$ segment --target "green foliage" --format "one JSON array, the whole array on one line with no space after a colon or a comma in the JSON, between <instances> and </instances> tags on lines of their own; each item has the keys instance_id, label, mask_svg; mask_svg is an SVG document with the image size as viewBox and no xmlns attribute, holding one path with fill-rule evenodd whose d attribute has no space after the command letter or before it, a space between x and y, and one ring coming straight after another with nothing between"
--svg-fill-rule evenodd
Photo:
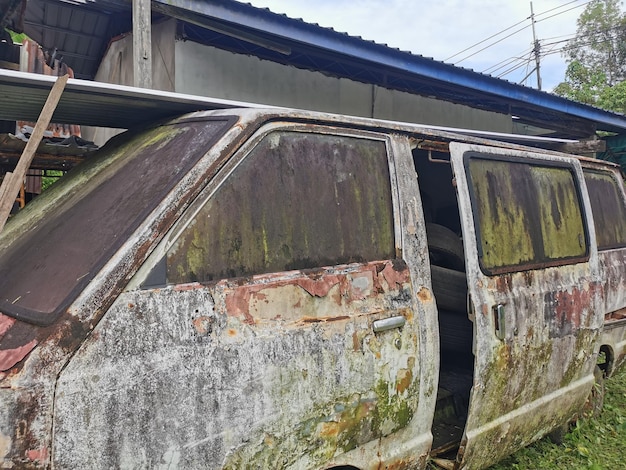
<instances>
[{"instance_id":1,"label":"green foliage","mask_svg":"<svg viewBox=\"0 0 626 470\"><path fill-rule=\"evenodd\" d=\"M623 83L626 78L626 16L621 11L619 0L591 0L577 21L577 36L569 42L565 54L569 62L564 81L553 90L557 95L613 111L626 112L626 97Z\"/></svg>"},{"instance_id":2,"label":"green foliage","mask_svg":"<svg viewBox=\"0 0 626 470\"><path fill-rule=\"evenodd\" d=\"M9 33L14 44L22 44L25 39L28 39L28 36L24 33L17 33L7 28L4 29Z\"/></svg>"},{"instance_id":3,"label":"green foliage","mask_svg":"<svg viewBox=\"0 0 626 470\"><path fill-rule=\"evenodd\" d=\"M62 176L63 176L63 171L57 170L48 170L42 178L42 191L46 190Z\"/></svg>"}]
</instances>

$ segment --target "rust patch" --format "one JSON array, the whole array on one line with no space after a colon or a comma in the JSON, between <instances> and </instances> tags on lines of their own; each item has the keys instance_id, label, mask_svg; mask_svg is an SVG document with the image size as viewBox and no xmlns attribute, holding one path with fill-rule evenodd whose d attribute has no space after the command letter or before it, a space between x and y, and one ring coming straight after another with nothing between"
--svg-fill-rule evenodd
<instances>
[{"instance_id":1,"label":"rust patch","mask_svg":"<svg viewBox=\"0 0 626 470\"><path fill-rule=\"evenodd\" d=\"M239 317L243 317L243 322L250 324L256 324L249 312L249 303L252 292L244 287L240 289L236 289L228 294L225 299L227 313L232 316ZM260 286L252 286L256 288Z\"/></svg>"},{"instance_id":2,"label":"rust patch","mask_svg":"<svg viewBox=\"0 0 626 470\"><path fill-rule=\"evenodd\" d=\"M411 369L400 369L397 374L396 381L396 389L398 393L404 393L408 389L411 384L413 379L413 375Z\"/></svg>"},{"instance_id":3,"label":"rust patch","mask_svg":"<svg viewBox=\"0 0 626 470\"><path fill-rule=\"evenodd\" d=\"M203 287L200 283L194 282L190 283L186 283L176 284L172 286L173 290L179 292L189 291L191 290L198 289ZM159 289L154 289L157 290Z\"/></svg>"},{"instance_id":4,"label":"rust patch","mask_svg":"<svg viewBox=\"0 0 626 470\"><path fill-rule=\"evenodd\" d=\"M356 352L360 351L361 347L361 343L357 332L355 331L352 336L353 344L353 350Z\"/></svg>"},{"instance_id":5,"label":"rust patch","mask_svg":"<svg viewBox=\"0 0 626 470\"><path fill-rule=\"evenodd\" d=\"M0 339L3 339L2 338L7 331L12 327L16 320L1 313L0 314Z\"/></svg>"},{"instance_id":6,"label":"rust patch","mask_svg":"<svg viewBox=\"0 0 626 470\"><path fill-rule=\"evenodd\" d=\"M17 348L4 350L0 350L0 371L7 371L22 360L27 354L33 350L37 343L37 340L33 340L28 343L24 345Z\"/></svg>"},{"instance_id":7,"label":"rust patch","mask_svg":"<svg viewBox=\"0 0 626 470\"><path fill-rule=\"evenodd\" d=\"M37 462L41 464L45 464L48 459L48 449L44 447L44 448L33 450L28 450L26 453L27 458L33 462Z\"/></svg>"},{"instance_id":8,"label":"rust patch","mask_svg":"<svg viewBox=\"0 0 626 470\"><path fill-rule=\"evenodd\" d=\"M386 265L382 272L382 275L387 284L390 289L393 289L397 286L401 286L409 281L409 272L404 262L399 263L400 260L394 260L394 263ZM401 265L403 268L402 270L398 270Z\"/></svg>"},{"instance_id":9,"label":"rust patch","mask_svg":"<svg viewBox=\"0 0 626 470\"><path fill-rule=\"evenodd\" d=\"M425 287L423 287L418 291L417 296L421 302L428 302L432 301L432 295L431 290Z\"/></svg>"},{"instance_id":10,"label":"rust patch","mask_svg":"<svg viewBox=\"0 0 626 470\"><path fill-rule=\"evenodd\" d=\"M400 260L382 262L370 263L358 266L346 265L343 272L337 273L337 268L327 269L322 274L318 271L313 275L302 273L298 276L287 273L266 274L253 277L249 284L239 285L232 281L221 281L217 284L224 289L225 302L228 316L239 317L244 323L251 324L279 319L289 322L303 322L334 321L365 313L373 313L382 309L382 298L369 305L364 303L376 298L381 294L402 290L409 282L409 272L405 263ZM337 306L351 308L346 317L332 316ZM324 299L324 305L318 303L313 299Z\"/></svg>"},{"instance_id":11,"label":"rust patch","mask_svg":"<svg viewBox=\"0 0 626 470\"><path fill-rule=\"evenodd\" d=\"M345 320L351 318L347 315L341 315L343 316L318 318L306 317L301 320L305 323L310 323L331 322Z\"/></svg>"},{"instance_id":12,"label":"rust patch","mask_svg":"<svg viewBox=\"0 0 626 470\"><path fill-rule=\"evenodd\" d=\"M496 289L498 292L505 293L511 291L512 282L512 278L511 274L501 274L495 278L496 284Z\"/></svg>"},{"instance_id":13,"label":"rust patch","mask_svg":"<svg viewBox=\"0 0 626 470\"><path fill-rule=\"evenodd\" d=\"M619 310L605 314L605 321L612 321L626 319L626 308L624 308Z\"/></svg>"},{"instance_id":14,"label":"rust patch","mask_svg":"<svg viewBox=\"0 0 626 470\"><path fill-rule=\"evenodd\" d=\"M325 297L334 286L341 282L340 276L332 275L327 276L315 280L308 278L301 278L296 280L295 284L303 289L313 296L320 297Z\"/></svg>"},{"instance_id":15,"label":"rust patch","mask_svg":"<svg viewBox=\"0 0 626 470\"><path fill-rule=\"evenodd\" d=\"M544 295L544 313L546 322L550 325L550 338L561 337L571 334L579 329L583 311L589 307L591 303L593 293L589 290L583 290L573 287L572 292L566 291L549 292Z\"/></svg>"},{"instance_id":16,"label":"rust patch","mask_svg":"<svg viewBox=\"0 0 626 470\"><path fill-rule=\"evenodd\" d=\"M201 316L191 321L194 328L199 334L204 335L212 332L213 325L214 319L208 316Z\"/></svg>"}]
</instances>

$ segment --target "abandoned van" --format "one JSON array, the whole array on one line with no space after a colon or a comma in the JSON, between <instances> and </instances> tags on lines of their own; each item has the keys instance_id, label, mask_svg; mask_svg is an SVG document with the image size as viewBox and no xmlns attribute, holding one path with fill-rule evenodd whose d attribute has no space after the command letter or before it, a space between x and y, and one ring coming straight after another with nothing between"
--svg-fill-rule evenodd
<instances>
[{"instance_id":1,"label":"abandoned van","mask_svg":"<svg viewBox=\"0 0 626 470\"><path fill-rule=\"evenodd\" d=\"M296 111L247 109L201 112L119 136L12 219L0 236L0 455L1 468L256 468L339 469L424 468L430 459L449 468L484 468L578 417L592 391L606 307L604 276L615 275L605 266L623 264L596 234L586 182L590 178L576 158L417 126ZM599 261L598 247L611 252Z\"/></svg>"},{"instance_id":2,"label":"abandoned van","mask_svg":"<svg viewBox=\"0 0 626 470\"><path fill-rule=\"evenodd\" d=\"M601 365L604 375L610 376L626 362L626 198L623 178L618 165L591 160L582 160L583 171L591 203L595 228L602 285L602 309L605 319L600 345Z\"/></svg>"}]
</instances>

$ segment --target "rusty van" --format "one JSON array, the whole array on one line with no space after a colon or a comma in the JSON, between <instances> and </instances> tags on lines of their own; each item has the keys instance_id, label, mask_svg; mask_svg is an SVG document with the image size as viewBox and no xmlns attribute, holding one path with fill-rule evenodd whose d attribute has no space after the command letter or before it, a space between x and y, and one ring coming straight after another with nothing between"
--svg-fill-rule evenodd
<instances>
[{"instance_id":1,"label":"rusty van","mask_svg":"<svg viewBox=\"0 0 626 470\"><path fill-rule=\"evenodd\" d=\"M595 160L581 159L582 166L591 205L596 233L596 237L603 294L601 308L605 317L605 321L600 342L600 366L605 376L609 377L626 362L626 202L623 176L618 166Z\"/></svg>"},{"instance_id":2,"label":"rusty van","mask_svg":"<svg viewBox=\"0 0 626 470\"><path fill-rule=\"evenodd\" d=\"M624 287L624 189L616 168L562 154L421 126L291 110L231 109L195 113L118 136L11 220L0 235L0 468L249 468L334 469L424 468L432 460L449 468L484 468L540 438L561 429L582 413L595 387L598 356L610 356L612 368L623 358L622 322ZM592 212L596 195L615 187L615 203L622 208L617 235L603 235L602 216ZM611 337L604 321L617 325Z\"/></svg>"}]
</instances>

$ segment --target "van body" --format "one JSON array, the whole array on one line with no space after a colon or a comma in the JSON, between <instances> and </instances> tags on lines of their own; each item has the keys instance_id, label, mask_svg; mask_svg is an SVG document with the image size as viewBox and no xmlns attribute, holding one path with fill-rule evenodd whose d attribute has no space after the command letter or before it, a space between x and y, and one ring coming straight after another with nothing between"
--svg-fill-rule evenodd
<instances>
[{"instance_id":1,"label":"van body","mask_svg":"<svg viewBox=\"0 0 626 470\"><path fill-rule=\"evenodd\" d=\"M593 387L606 310L622 298L605 296L623 252L599 255L586 179L579 158L419 126L297 111L249 109L200 112L119 136L15 216L0 235L0 456L1 468L359 468L424 468L434 456L457 468L484 468L571 421L580 413Z\"/></svg>"},{"instance_id":2,"label":"van body","mask_svg":"<svg viewBox=\"0 0 626 470\"><path fill-rule=\"evenodd\" d=\"M601 362L600 366L606 376L611 377L626 361L626 194L624 188L624 180L619 166L587 159L581 159L587 187L590 198L595 228L602 282L602 307L605 317L605 322L600 343Z\"/></svg>"}]
</instances>

